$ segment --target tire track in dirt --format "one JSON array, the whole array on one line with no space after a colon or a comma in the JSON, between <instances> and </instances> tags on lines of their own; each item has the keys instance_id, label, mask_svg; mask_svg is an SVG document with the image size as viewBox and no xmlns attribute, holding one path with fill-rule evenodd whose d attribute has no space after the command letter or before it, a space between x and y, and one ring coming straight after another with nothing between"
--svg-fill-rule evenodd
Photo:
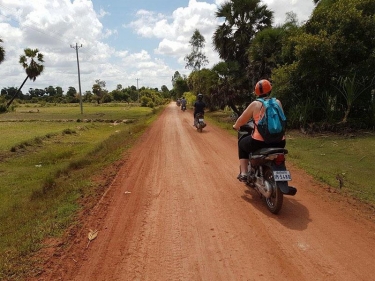
<instances>
[{"instance_id":1,"label":"tire track in dirt","mask_svg":"<svg viewBox=\"0 0 375 281\"><path fill-rule=\"evenodd\" d=\"M278 216L272 215L257 194L236 180L238 169L236 138L210 124L199 134L192 125L193 118L190 111L183 112L171 103L132 149L124 165L98 206L88 213L81 234L90 226L95 226L99 231L98 237L86 248L87 240L77 236L70 248L64 253L51 259L53 267L37 280L224 280L285 280L289 281L312 280L372 280L375 242L375 226L373 222L364 218L360 208L356 208L339 194L329 193L325 187L288 163L293 179L292 184L298 188L296 197L285 197L283 208Z\"/></svg>"}]
</instances>

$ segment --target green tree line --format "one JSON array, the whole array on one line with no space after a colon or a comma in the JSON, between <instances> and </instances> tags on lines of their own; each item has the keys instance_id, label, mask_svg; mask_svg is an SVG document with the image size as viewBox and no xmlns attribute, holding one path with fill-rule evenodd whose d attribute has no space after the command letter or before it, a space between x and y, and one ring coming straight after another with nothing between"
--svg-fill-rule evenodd
<instances>
[{"instance_id":1,"label":"green tree line","mask_svg":"<svg viewBox=\"0 0 375 281\"><path fill-rule=\"evenodd\" d=\"M202 92L211 110L228 106L239 115L243 107L255 98L253 91L255 83L261 79L269 79L273 85L273 94L282 100L288 119L288 127L301 127L324 126L333 127L338 124L342 124L364 128L374 128L375 120L374 96L375 92L375 2L371 0L329 0L313 1L316 5L310 19L300 25L295 14L289 12L283 25L273 26L273 12L259 0L228 0L217 9L216 16L224 21L216 29L212 39L214 46L222 60L210 69L194 69L184 81L194 93ZM189 65L195 65L191 61Z\"/></svg>"},{"instance_id":2,"label":"green tree line","mask_svg":"<svg viewBox=\"0 0 375 281\"><path fill-rule=\"evenodd\" d=\"M215 15L221 22L211 38L215 49L221 60L211 68L203 68L209 62L202 51L205 44L205 39L196 28L189 42L193 51L185 57L186 67L192 70L188 76L181 75L177 70L172 77L173 89L169 90L163 85L160 90L152 89L137 89L133 86L124 89L119 87L109 93L105 88L105 81L96 80L91 92L82 93L84 101L98 102L125 101L135 101L145 104L156 105L160 100L150 97L150 91L162 98L179 98L187 92L195 94L202 93L208 106L212 110L229 107L238 114L250 102L255 98L253 91L255 83L261 79L269 79L273 85L273 94L281 100L288 118L288 126L298 128L333 126L341 124L363 128L374 128L375 120L375 35L375 2L371 0L313 0L315 7L309 19L303 23L299 23L296 15L291 12L287 14L285 22L279 25L273 25L273 12L261 0L228 0L218 7ZM77 102L77 91L71 86L63 96L60 87L50 87L43 89L30 89L27 95L17 94L20 99L25 98L32 100L36 98L53 99L59 98L66 102ZM36 50L25 50L25 55L21 56L20 62L27 72L27 79L34 80L43 70L42 66L43 56ZM12 99L15 88L3 88L0 98L7 100ZM5 56L5 50L0 46L0 64Z\"/></svg>"}]
</instances>

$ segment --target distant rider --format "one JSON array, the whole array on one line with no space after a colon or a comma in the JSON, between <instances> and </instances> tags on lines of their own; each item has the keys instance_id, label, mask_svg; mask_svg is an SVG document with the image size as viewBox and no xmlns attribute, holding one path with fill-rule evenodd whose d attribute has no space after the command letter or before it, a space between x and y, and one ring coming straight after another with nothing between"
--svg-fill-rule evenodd
<instances>
[{"instance_id":1,"label":"distant rider","mask_svg":"<svg viewBox=\"0 0 375 281\"><path fill-rule=\"evenodd\" d=\"M195 101L194 106L194 125L192 126L195 126L197 119L196 121L196 116L199 112L200 113L204 114L204 110L206 106L206 105L203 101L203 96L200 92L197 96L198 99Z\"/></svg>"},{"instance_id":2,"label":"distant rider","mask_svg":"<svg viewBox=\"0 0 375 281\"><path fill-rule=\"evenodd\" d=\"M186 109L187 100L183 97L182 96L181 103L181 109L185 108Z\"/></svg>"}]
</instances>

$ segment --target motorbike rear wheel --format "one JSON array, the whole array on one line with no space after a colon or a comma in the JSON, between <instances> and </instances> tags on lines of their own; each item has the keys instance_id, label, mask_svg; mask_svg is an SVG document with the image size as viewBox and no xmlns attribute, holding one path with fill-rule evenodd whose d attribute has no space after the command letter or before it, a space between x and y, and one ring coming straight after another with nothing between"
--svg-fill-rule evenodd
<instances>
[{"instance_id":1,"label":"motorbike rear wheel","mask_svg":"<svg viewBox=\"0 0 375 281\"><path fill-rule=\"evenodd\" d=\"M275 180L274 181L273 173L271 169L267 169L264 173L264 180L269 182L268 183L272 186L272 193L270 197L269 198L265 198L265 202L269 211L274 214L277 214L281 209L283 202L283 194L281 191L278 187Z\"/></svg>"}]
</instances>

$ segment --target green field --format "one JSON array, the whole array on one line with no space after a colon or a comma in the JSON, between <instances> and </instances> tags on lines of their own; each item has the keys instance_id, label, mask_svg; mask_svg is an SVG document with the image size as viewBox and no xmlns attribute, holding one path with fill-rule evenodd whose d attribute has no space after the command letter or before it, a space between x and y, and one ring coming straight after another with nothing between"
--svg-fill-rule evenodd
<instances>
[{"instance_id":1,"label":"green field","mask_svg":"<svg viewBox=\"0 0 375 281\"><path fill-rule=\"evenodd\" d=\"M78 106L32 106L17 107L16 111L0 115L0 203L0 280L24 280L24 273L37 274L40 269L30 256L42 247L42 243L46 238L59 236L74 222L75 214L82 207L81 200L95 204L97 196L103 192L104 185L92 179L97 175L106 172L106 176L115 176L116 170L104 170L113 163L121 159L126 150L130 148L138 137L157 116L160 110L142 107L132 107L125 104L104 106L85 105L83 115Z\"/></svg>"}]
</instances>

